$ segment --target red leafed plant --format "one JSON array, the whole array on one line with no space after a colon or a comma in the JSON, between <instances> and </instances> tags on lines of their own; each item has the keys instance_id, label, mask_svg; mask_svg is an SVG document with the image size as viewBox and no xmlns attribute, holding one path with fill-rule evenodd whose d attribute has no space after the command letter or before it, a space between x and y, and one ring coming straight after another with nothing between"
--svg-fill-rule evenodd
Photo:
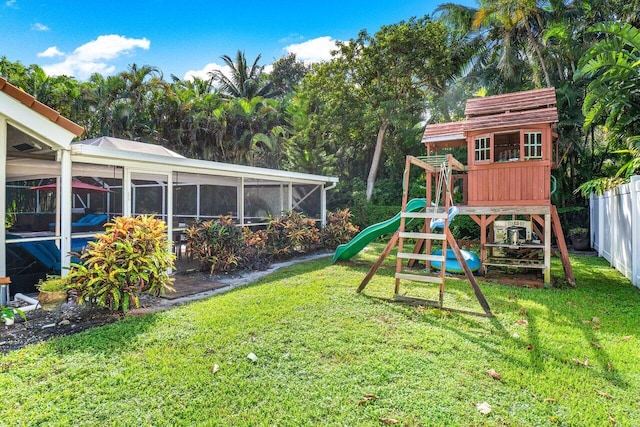
<instances>
[{"instance_id":1,"label":"red leafed plant","mask_svg":"<svg viewBox=\"0 0 640 427\"><path fill-rule=\"evenodd\" d=\"M170 251L166 223L152 216L139 216L137 217L117 217L111 222L105 224L105 233L96 235L96 242L89 242L88 248L80 256L81 264L73 264L67 279L69 283L68 287L76 292L79 302L94 304L114 310L126 311L139 306L139 294L146 293L157 296L173 290L172 281L168 274L169 269L174 267L175 255Z\"/></svg>"}]
</instances>

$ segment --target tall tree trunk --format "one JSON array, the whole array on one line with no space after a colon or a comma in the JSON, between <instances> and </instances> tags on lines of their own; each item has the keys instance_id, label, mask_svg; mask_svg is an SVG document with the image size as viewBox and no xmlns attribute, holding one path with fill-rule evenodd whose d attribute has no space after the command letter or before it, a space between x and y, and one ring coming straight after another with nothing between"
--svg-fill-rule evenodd
<instances>
[{"instance_id":1,"label":"tall tree trunk","mask_svg":"<svg viewBox=\"0 0 640 427\"><path fill-rule=\"evenodd\" d=\"M542 56L539 45L536 40L531 28L525 17L524 19L525 26L528 36L529 40L532 45L540 63L545 79L548 88L553 86L545 63Z\"/></svg>"},{"instance_id":2,"label":"tall tree trunk","mask_svg":"<svg viewBox=\"0 0 640 427\"><path fill-rule=\"evenodd\" d=\"M369 173L367 180L366 197L367 201L370 201L372 197L376 177L381 156L382 152L384 137L389 126L389 121L385 118L383 118L379 128L373 157Z\"/></svg>"}]
</instances>

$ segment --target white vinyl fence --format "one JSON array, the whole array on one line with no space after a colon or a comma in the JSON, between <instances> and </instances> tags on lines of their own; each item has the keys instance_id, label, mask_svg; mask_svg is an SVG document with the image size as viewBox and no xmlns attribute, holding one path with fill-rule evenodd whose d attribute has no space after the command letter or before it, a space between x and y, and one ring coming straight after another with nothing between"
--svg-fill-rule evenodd
<instances>
[{"instance_id":1,"label":"white vinyl fence","mask_svg":"<svg viewBox=\"0 0 640 427\"><path fill-rule=\"evenodd\" d=\"M623 185L600 196L591 195L590 202L590 226L592 247L597 251L599 256L603 257L609 261L611 265L631 280L635 286L640 287L640 176L634 176L629 184Z\"/></svg>"}]
</instances>

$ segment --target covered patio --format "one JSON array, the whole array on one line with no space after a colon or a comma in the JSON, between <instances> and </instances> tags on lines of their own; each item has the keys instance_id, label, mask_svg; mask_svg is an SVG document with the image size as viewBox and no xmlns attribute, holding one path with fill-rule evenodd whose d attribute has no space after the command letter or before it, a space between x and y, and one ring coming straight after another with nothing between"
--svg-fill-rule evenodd
<instances>
[{"instance_id":1,"label":"covered patio","mask_svg":"<svg viewBox=\"0 0 640 427\"><path fill-rule=\"evenodd\" d=\"M338 178L190 159L157 145L108 137L72 142L73 138L82 134L83 129L0 78L0 148L6 155L0 173L0 197L5 208L0 214L6 225L0 233L0 258L6 261L0 265L0 277L12 276L11 293L22 292L47 273L66 273L71 261L71 251L80 249L109 218L152 213L167 222L169 235L179 248L183 231L194 222L229 214L240 225L260 227L266 217L290 210L301 212L324 226L326 219L326 193L337 184ZM29 246L40 245L41 252L58 252L34 257L33 263L18 261L27 257L24 249Z\"/></svg>"}]
</instances>

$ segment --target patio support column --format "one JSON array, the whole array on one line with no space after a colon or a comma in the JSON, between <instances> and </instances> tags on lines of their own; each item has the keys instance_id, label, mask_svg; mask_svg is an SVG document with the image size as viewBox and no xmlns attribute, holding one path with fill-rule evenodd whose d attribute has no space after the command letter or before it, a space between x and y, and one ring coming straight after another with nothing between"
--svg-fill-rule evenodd
<instances>
[{"instance_id":1,"label":"patio support column","mask_svg":"<svg viewBox=\"0 0 640 427\"><path fill-rule=\"evenodd\" d=\"M200 219L201 213L201 184L197 184L196 187L196 218L199 222Z\"/></svg>"},{"instance_id":2,"label":"patio support column","mask_svg":"<svg viewBox=\"0 0 640 427\"><path fill-rule=\"evenodd\" d=\"M289 182L288 189L288 198L287 211L292 211L293 209L293 183L291 182Z\"/></svg>"},{"instance_id":3,"label":"patio support column","mask_svg":"<svg viewBox=\"0 0 640 427\"><path fill-rule=\"evenodd\" d=\"M280 184L279 188L280 190L280 212L285 211L285 206L284 202L285 198L284 188L283 184Z\"/></svg>"},{"instance_id":4,"label":"patio support column","mask_svg":"<svg viewBox=\"0 0 640 427\"><path fill-rule=\"evenodd\" d=\"M0 210L0 220L2 224L5 224L6 216L6 166L7 141L7 123L4 117L0 116L0 151L2 158L2 162L0 162L0 202L4 208ZM2 225L0 233L0 277L6 277L6 248L5 244L6 238L6 229Z\"/></svg>"},{"instance_id":5,"label":"patio support column","mask_svg":"<svg viewBox=\"0 0 640 427\"><path fill-rule=\"evenodd\" d=\"M125 166L123 169L122 192L122 213L124 217L131 216L132 210L132 199L131 176L131 169Z\"/></svg>"},{"instance_id":6,"label":"patio support column","mask_svg":"<svg viewBox=\"0 0 640 427\"><path fill-rule=\"evenodd\" d=\"M67 275L71 259L70 253L71 249L71 233L72 211L72 163L70 150L64 149L58 152L61 168L58 188L59 190L59 201L60 223L59 221L60 233L61 273L62 277Z\"/></svg>"},{"instance_id":7,"label":"patio support column","mask_svg":"<svg viewBox=\"0 0 640 427\"><path fill-rule=\"evenodd\" d=\"M172 254L173 248L173 223L174 211L173 204L174 198L173 173L169 173L167 176L167 192L166 196L167 216L167 238L168 246L167 250ZM171 271L171 269L168 270Z\"/></svg>"},{"instance_id":8,"label":"patio support column","mask_svg":"<svg viewBox=\"0 0 640 427\"><path fill-rule=\"evenodd\" d=\"M325 185L325 184L322 185L321 194L321 224L323 230L326 225L326 195L327 191Z\"/></svg>"},{"instance_id":9,"label":"patio support column","mask_svg":"<svg viewBox=\"0 0 640 427\"><path fill-rule=\"evenodd\" d=\"M244 176L239 179L238 193L237 196L238 223L244 226L245 222L244 202L245 200L245 187Z\"/></svg>"}]
</instances>

